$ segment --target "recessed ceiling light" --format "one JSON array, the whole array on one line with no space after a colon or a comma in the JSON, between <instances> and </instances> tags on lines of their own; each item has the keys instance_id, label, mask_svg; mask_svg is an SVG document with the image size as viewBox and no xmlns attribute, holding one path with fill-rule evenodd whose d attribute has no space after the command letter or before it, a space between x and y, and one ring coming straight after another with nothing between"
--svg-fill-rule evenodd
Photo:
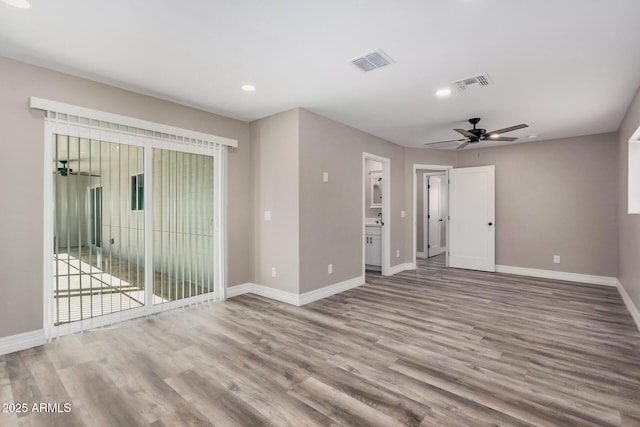
<instances>
[{"instance_id":1,"label":"recessed ceiling light","mask_svg":"<svg viewBox=\"0 0 640 427\"><path fill-rule=\"evenodd\" d=\"M443 88L436 91L436 96L440 98L443 98L448 96L451 94L451 90L447 88Z\"/></svg>"},{"instance_id":2,"label":"recessed ceiling light","mask_svg":"<svg viewBox=\"0 0 640 427\"><path fill-rule=\"evenodd\" d=\"M26 9L30 8L30 3L26 0L2 0L6 3L17 8Z\"/></svg>"},{"instance_id":3,"label":"recessed ceiling light","mask_svg":"<svg viewBox=\"0 0 640 427\"><path fill-rule=\"evenodd\" d=\"M255 91L255 86L248 84L244 84L246 85L242 85L241 88L243 90L249 92Z\"/></svg>"}]
</instances>

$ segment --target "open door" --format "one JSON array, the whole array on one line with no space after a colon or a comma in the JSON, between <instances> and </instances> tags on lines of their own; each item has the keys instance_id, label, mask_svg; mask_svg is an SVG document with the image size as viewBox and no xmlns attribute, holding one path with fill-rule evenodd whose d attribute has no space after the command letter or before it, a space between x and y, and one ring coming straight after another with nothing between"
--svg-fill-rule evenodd
<instances>
[{"instance_id":1,"label":"open door","mask_svg":"<svg viewBox=\"0 0 640 427\"><path fill-rule=\"evenodd\" d=\"M453 169L449 171L449 267L495 272L495 166L487 166Z\"/></svg>"},{"instance_id":2,"label":"open door","mask_svg":"<svg viewBox=\"0 0 640 427\"><path fill-rule=\"evenodd\" d=\"M442 196L443 184L442 182L443 176L430 176L428 179L428 257L439 255L443 250L442 243L442 228L441 226L443 222Z\"/></svg>"}]
</instances>

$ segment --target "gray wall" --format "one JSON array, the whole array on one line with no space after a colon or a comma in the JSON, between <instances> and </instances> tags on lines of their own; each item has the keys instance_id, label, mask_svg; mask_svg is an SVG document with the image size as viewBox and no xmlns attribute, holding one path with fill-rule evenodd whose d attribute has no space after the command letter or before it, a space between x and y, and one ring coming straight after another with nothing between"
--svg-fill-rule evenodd
<instances>
[{"instance_id":1,"label":"gray wall","mask_svg":"<svg viewBox=\"0 0 640 427\"><path fill-rule=\"evenodd\" d=\"M617 277L617 214L617 139L615 133L512 145L481 150L479 158L476 150L459 152L457 167L496 165L496 264L586 274ZM553 254L562 256L560 265L552 262Z\"/></svg>"},{"instance_id":2,"label":"gray wall","mask_svg":"<svg viewBox=\"0 0 640 427\"><path fill-rule=\"evenodd\" d=\"M3 154L0 158L0 198L3 208L0 232L5 242L0 253L0 337L41 329L43 325L43 268L40 261L43 253L43 158L44 112L29 110L28 105L30 95L200 131L237 139L240 148L229 150L228 163L228 283L232 285L249 282L252 276L251 266L253 186L251 181L249 127L247 123L83 79L0 57L0 68L3 77L0 81L0 123ZM20 185L16 185L16 177L20 177Z\"/></svg>"},{"instance_id":3,"label":"gray wall","mask_svg":"<svg viewBox=\"0 0 640 427\"><path fill-rule=\"evenodd\" d=\"M362 254L364 237L362 224L363 194L363 151L390 159L390 179L391 191L390 202L391 218L386 218L384 223L390 225L391 241L391 266L407 262L412 255L406 251L405 224L408 220L400 215L405 206L404 169L404 151L402 147L371 135L304 110L300 111L300 292L306 292L361 276L364 261ZM329 183L322 182L323 172L329 172ZM333 274L327 274L327 266L333 263ZM396 257L396 250L400 250L400 257Z\"/></svg>"},{"instance_id":4,"label":"gray wall","mask_svg":"<svg viewBox=\"0 0 640 427\"><path fill-rule=\"evenodd\" d=\"M252 157L252 167L255 193L254 232L254 273L253 282L262 285L297 294L299 290L300 275L299 252L300 231L299 222L299 129L299 110L295 109L258 120L251 123ZM264 221L264 211L271 211L271 221ZM275 266L278 275L273 279L270 271Z\"/></svg>"},{"instance_id":5,"label":"gray wall","mask_svg":"<svg viewBox=\"0 0 640 427\"><path fill-rule=\"evenodd\" d=\"M640 125L640 89L636 94L618 131L618 156L617 163L619 190L618 195L618 251L619 255L618 260L619 279L635 305L640 310L640 264L639 260L640 250L640 214L627 214L628 192L628 142L630 137Z\"/></svg>"}]
</instances>

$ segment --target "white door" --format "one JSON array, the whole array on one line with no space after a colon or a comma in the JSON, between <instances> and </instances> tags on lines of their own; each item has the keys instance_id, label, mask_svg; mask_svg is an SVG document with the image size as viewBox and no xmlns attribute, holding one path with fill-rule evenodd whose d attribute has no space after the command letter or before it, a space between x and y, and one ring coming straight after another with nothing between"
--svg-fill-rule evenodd
<instances>
[{"instance_id":1,"label":"white door","mask_svg":"<svg viewBox=\"0 0 640 427\"><path fill-rule=\"evenodd\" d=\"M449 230L449 266L453 267L494 272L495 268L495 166L487 166L453 169L449 171L449 215L450 219Z\"/></svg>"},{"instance_id":2,"label":"white door","mask_svg":"<svg viewBox=\"0 0 640 427\"><path fill-rule=\"evenodd\" d=\"M437 255L442 252L441 241L441 232L442 214L441 205L442 183L442 178L439 176L430 176L428 182L428 255L429 257Z\"/></svg>"}]
</instances>

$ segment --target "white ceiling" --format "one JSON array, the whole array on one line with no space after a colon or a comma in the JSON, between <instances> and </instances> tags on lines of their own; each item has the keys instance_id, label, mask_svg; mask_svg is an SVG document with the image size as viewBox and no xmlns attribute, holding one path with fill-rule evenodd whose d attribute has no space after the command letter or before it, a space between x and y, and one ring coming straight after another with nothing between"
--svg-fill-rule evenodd
<instances>
[{"instance_id":1,"label":"white ceiling","mask_svg":"<svg viewBox=\"0 0 640 427\"><path fill-rule=\"evenodd\" d=\"M525 122L531 127L508 134L523 142L615 131L640 83L640 1L634 0L270 0L161 0L149 1L113 0L31 0L31 9L19 10L0 2L0 51L1 55L163 98L242 120L250 121L299 106L404 146L421 146L426 142L457 138L454 127L469 128L466 118L482 117L481 127L491 130ZM350 63L352 58L381 47L396 63L365 74ZM452 81L488 72L494 84L462 93L450 85ZM454 91L448 99L436 99L434 91L449 85ZM258 87L252 94L239 89L246 82Z\"/></svg>"}]
</instances>

